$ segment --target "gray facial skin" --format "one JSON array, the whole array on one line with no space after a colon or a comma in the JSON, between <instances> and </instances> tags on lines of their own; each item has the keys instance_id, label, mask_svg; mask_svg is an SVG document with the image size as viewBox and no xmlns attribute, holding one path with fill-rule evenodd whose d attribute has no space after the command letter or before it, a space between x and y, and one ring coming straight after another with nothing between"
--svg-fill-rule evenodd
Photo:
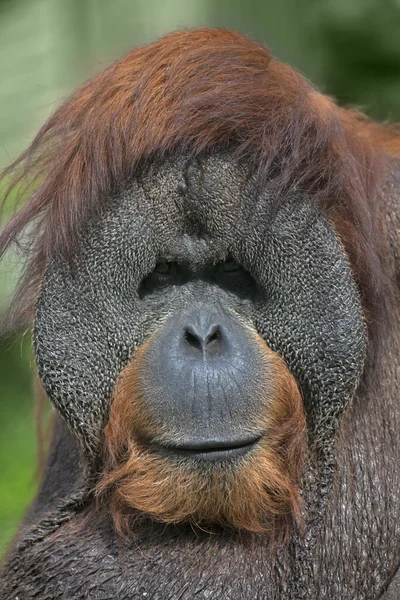
<instances>
[{"instance_id":1,"label":"gray facial skin","mask_svg":"<svg viewBox=\"0 0 400 600\"><path fill-rule=\"evenodd\" d=\"M109 401L116 378L135 351L171 314L184 313L195 301L215 311L227 310L260 334L271 348L282 356L301 386L309 423L310 434L321 450L328 448L336 430L338 418L354 393L362 370L365 352L365 331L359 299L346 255L331 224L311 199L294 192L277 206L273 180L261 193L242 167L232 164L228 156L216 155L190 164L184 159L168 161L150 168L107 208L99 222L91 224L84 237L82 252L71 266L55 259L47 270L39 301L35 329L35 345L40 377L50 398L87 450L96 453L107 416ZM173 285L155 285L146 291L142 284L159 262L175 262L185 273L183 280L172 280ZM217 268L208 278L213 266L231 256L245 271L253 283L247 287Z\"/></svg>"},{"instance_id":2,"label":"gray facial skin","mask_svg":"<svg viewBox=\"0 0 400 600\"><path fill-rule=\"evenodd\" d=\"M357 388L362 372L366 345L365 325L359 295L345 251L327 215L308 197L295 190L277 202L273 178L261 191L243 167L232 162L228 155L218 154L190 163L184 158L171 159L144 169L123 193L112 199L99 220L89 224L82 236L83 248L71 265L55 258L47 269L38 304L35 328L35 348L40 375L47 393L63 418L57 421L53 446L41 490L5 567L4 598L80 600L84 598L211 600L376 600L384 596L400 560L399 384L399 314L394 310L393 327L386 340L385 355L374 389ZM95 481L95 468L113 387L119 374L138 349L160 327L168 331L172 318L180 318L199 304L257 333L283 358L300 385L307 415L311 459L304 472L303 487L305 530L293 536L287 549L272 552L264 536L219 530L210 534L186 525L163 525L145 519L139 522L135 538L125 541L115 534L107 507L96 507L91 490ZM398 179L384 191L390 253L388 260L394 274L399 255ZM163 262L176 263L186 276L162 286L154 276L156 265ZM232 259L244 269L237 278L227 279L218 265ZM397 598L395 583L384 600ZM185 414L176 427L188 428ZM166 401L161 410L168 411L172 405Z\"/></svg>"}]
</instances>

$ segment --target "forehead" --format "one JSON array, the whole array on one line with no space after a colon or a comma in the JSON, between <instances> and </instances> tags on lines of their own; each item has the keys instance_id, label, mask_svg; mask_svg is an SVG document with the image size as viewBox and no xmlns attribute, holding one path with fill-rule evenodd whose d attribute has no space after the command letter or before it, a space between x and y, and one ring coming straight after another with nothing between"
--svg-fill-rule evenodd
<instances>
[{"instance_id":1,"label":"forehead","mask_svg":"<svg viewBox=\"0 0 400 600\"><path fill-rule=\"evenodd\" d=\"M112 226L113 234L122 241L124 231L128 232L128 237L137 247L142 246L141 253L152 254L155 259L186 262L198 267L207 263L220 261L231 255L238 260L254 262L264 251L272 234L289 240L302 229L305 239L310 232L310 223L321 218L321 212L318 203L294 190L282 195L282 187L279 176L266 181L261 187L256 176L245 163L239 162L228 152L218 152L193 158L180 155L154 161L144 166L117 200L117 204L110 207L103 232L107 237L108 219L115 211L123 216L119 221L121 235L116 235L118 227Z\"/></svg>"},{"instance_id":2,"label":"forehead","mask_svg":"<svg viewBox=\"0 0 400 600\"><path fill-rule=\"evenodd\" d=\"M141 215L152 225L160 252L166 258L194 262L190 259L202 262L221 260L246 232L247 215L256 202L255 183L249 173L249 169L235 161L228 153L219 153L193 158L186 156L173 157L163 161L155 162L140 172L131 191L132 199ZM140 192L135 199L135 186Z\"/></svg>"},{"instance_id":3,"label":"forehead","mask_svg":"<svg viewBox=\"0 0 400 600\"><path fill-rule=\"evenodd\" d=\"M192 233L197 236L219 234L234 226L236 221L240 219L243 205L252 198L247 189L250 185L250 179L246 168L240 165L227 154L216 154L193 159L182 157L172 158L161 163L155 163L139 175L139 182L145 193L146 200L153 211L153 219L165 227L176 228L181 232Z\"/></svg>"}]
</instances>

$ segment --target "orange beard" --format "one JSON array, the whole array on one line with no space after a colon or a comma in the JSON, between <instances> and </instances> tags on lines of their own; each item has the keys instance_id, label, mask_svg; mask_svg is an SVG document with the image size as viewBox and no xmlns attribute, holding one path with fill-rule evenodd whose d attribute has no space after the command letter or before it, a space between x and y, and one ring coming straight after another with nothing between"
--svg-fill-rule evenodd
<instances>
[{"instance_id":1,"label":"orange beard","mask_svg":"<svg viewBox=\"0 0 400 600\"><path fill-rule=\"evenodd\" d=\"M298 487L306 450L306 430L302 399L295 381L282 359L268 348L262 339L256 336L257 343L261 344L273 383L267 398L259 406L265 411L256 424L265 434L253 450L232 462L205 462L190 458L162 456L151 451L139 441L145 435L149 439L157 434L149 416L141 408L143 393L141 358L146 350L146 344L138 350L133 361L127 365L117 381L108 423L105 430L104 469L96 489L99 497L108 500L116 530L125 536L134 532L134 522L140 512L158 521L169 523L189 522L201 526L218 525L251 532L267 533L274 540L287 539L293 524L300 521L300 499Z\"/></svg>"}]
</instances>

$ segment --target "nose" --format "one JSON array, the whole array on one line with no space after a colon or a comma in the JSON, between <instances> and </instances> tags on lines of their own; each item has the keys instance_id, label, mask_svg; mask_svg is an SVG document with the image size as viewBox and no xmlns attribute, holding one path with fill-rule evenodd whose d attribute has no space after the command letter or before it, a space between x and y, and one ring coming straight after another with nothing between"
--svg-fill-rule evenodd
<instances>
[{"instance_id":1,"label":"nose","mask_svg":"<svg viewBox=\"0 0 400 600\"><path fill-rule=\"evenodd\" d=\"M184 326L184 331L183 335L185 348L202 354L207 353L209 354L214 353L220 350L223 342L222 329L220 324L202 320L198 320Z\"/></svg>"},{"instance_id":2,"label":"nose","mask_svg":"<svg viewBox=\"0 0 400 600\"><path fill-rule=\"evenodd\" d=\"M143 379L143 400L146 412L172 446L185 446L190 450L197 449L199 444L210 443L213 447L228 440L246 440L250 433L259 431L253 415L258 415L264 409L266 384L261 387L260 382L267 381L266 377L272 377L259 344L255 343L255 334L232 313L222 308L196 301L185 310L177 310L164 322L143 347L143 354L138 372ZM206 452L202 446L200 454Z\"/></svg>"}]
</instances>

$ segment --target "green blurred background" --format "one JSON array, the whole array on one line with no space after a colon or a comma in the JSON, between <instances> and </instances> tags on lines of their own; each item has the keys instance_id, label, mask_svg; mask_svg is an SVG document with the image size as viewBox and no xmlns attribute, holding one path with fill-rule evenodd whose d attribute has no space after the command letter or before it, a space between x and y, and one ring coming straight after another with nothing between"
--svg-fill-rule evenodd
<instances>
[{"instance_id":1,"label":"green blurred background","mask_svg":"<svg viewBox=\"0 0 400 600\"><path fill-rule=\"evenodd\" d=\"M171 30L197 26L217 26L236 29L268 45L275 55L299 69L323 91L336 97L341 103L355 105L379 120L388 121L400 120L400 0L181 0L20 0L0 0L0 167L4 167L24 149L43 121L77 85L135 46L146 43ZM29 332L22 334L0 339L0 556L13 535L20 519L35 491L37 457L32 382L34 369ZM1 263L0 280L0 313L4 314L21 262L17 254L10 252Z\"/></svg>"}]
</instances>

